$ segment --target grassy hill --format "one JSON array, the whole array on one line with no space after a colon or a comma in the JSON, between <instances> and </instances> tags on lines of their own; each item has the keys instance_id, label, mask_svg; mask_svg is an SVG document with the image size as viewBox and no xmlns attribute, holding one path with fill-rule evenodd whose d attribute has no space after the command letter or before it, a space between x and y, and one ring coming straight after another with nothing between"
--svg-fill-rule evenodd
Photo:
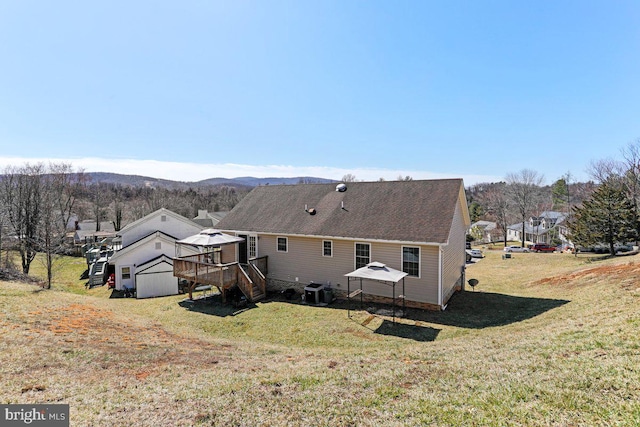
<instances>
[{"instance_id":1,"label":"grassy hill","mask_svg":"<svg viewBox=\"0 0 640 427\"><path fill-rule=\"evenodd\" d=\"M3 338L0 356L0 400L5 403L35 403L58 402L71 404L71 425L288 425L292 426L521 425L640 425L639 256L610 259L562 254L517 254L503 261L500 251L487 251L487 257L467 269L467 277L480 280L476 289L455 295L445 312L410 311L398 323L357 309L350 320L343 303L321 308L275 299L238 311L217 303L184 304L184 295L146 300L114 299L106 288L86 289L78 279L84 267L82 260L68 259L52 291L40 291L33 285L0 281L0 332Z\"/></svg>"}]
</instances>

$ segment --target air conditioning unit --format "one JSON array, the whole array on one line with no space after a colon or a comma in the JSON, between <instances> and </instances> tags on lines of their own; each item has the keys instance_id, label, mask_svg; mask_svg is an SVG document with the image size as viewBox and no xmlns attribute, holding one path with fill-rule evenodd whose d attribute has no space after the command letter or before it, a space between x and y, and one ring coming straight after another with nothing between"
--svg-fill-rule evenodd
<instances>
[{"instance_id":1,"label":"air conditioning unit","mask_svg":"<svg viewBox=\"0 0 640 427\"><path fill-rule=\"evenodd\" d=\"M309 304L318 304L324 301L324 285L322 284L312 282L304 288L305 296L305 301Z\"/></svg>"}]
</instances>

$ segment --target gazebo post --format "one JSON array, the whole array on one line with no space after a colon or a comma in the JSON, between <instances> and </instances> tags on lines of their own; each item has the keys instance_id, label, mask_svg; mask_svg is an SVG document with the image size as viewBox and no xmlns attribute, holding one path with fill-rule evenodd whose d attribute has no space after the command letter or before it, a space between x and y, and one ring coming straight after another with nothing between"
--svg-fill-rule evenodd
<instances>
[{"instance_id":1,"label":"gazebo post","mask_svg":"<svg viewBox=\"0 0 640 427\"><path fill-rule=\"evenodd\" d=\"M347 288L348 288L347 292L348 308L348 318L350 318L350 308L351 304L350 303L350 277L348 277L348 281Z\"/></svg>"},{"instance_id":2,"label":"gazebo post","mask_svg":"<svg viewBox=\"0 0 640 427\"><path fill-rule=\"evenodd\" d=\"M405 282L404 278L408 273L386 267L383 263L373 262L361 267L352 272L344 275L348 278L347 285L348 315L350 318L351 299L360 293L360 308L363 309L364 302L363 279L371 280L388 285L392 285L392 297L393 323L395 324L396 297L395 290L396 285L402 278L403 282L403 293L405 289ZM351 277L360 278L360 288L351 292L350 285L350 281ZM405 295L398 296L403 299L403 310L406 309Z\"/></svg>"},{"instance_id":3,"label":"gazebo post","mask_svg":"<svg viewBox=\"0 0 640 427\"><path fill-rule=\"evenodd\" d=\"M405 283L405 278L403 277L403 298L403 316L406 316L406 300Z\"/></svg>"},{"instance_id":4,"label":"gazebo post","mask_svg":"<svg viewBox=\"0 0 640 427\"><path fill-rule=\"evenodd\" d=\"M394 282L393 281L392 290L392 310L393 322L395 325L395 310L396 306L395 301L395 287L396 283Z\"/></svg>"}]
</instances>

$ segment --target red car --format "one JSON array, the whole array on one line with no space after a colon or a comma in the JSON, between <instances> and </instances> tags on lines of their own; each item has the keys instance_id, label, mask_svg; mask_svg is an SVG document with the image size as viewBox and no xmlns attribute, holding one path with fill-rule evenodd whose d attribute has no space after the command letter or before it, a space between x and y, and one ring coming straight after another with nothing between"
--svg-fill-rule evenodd
<instances>
[{"instance_id":1,"label":"red car","mask_svg":"<svg viewBox=\"0 0 640 427\"><path fill-rule=\"evenodd\" d=\"M534 244L530 249L534 252L555 252L556 248L556 247L545 244Z\"/></svg>"}]
</instances>

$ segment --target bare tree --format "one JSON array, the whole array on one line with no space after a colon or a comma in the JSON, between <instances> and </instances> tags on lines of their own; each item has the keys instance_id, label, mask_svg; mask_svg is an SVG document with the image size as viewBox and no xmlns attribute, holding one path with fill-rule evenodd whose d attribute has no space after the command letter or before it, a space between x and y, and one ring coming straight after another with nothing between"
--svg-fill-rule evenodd
<instances>
[{"instance_id":1,"label":"bare tree","mask_svg":"<svg viewBox=\"0 0 640 427\"><path fill-rule=\"evenodd\" d=\"M44 256L43 260L47 274L46 288L50 289L53 277L53 267L55 258L62 248L64 235L66 228L65 226L61 227L60 215L58 215L57 207L58 203L57 196L57 190L54 176L51 175L43 177L41 184L42 189L40 202L41 214L39 221L38 244L38 249L44 252Z\"/></svg>"},{"instance_id":2,"label":"bare tree","mask_svg":"<svg viewBox=\"0 0 640 427\"><path fill-rule=\"evenodd\" d=\"M37 254L38 242L38 228L40 223L41 179L44 168L42 164L31 165L27 164L21 167L8 166L5 170L1 192L2 202L5 207L8 220L17 238L18 248L21 258L21 266L24 274L28 274L31 263Z\"/></svg>"},{"instance_id":3,"label":"bare tree","mask_svg":"<svg viewBox=\"0 0 640 427\"><path fill-rule=\"evenodd\" d=\"M623 163L623 185L632 205L632 213L636 218L640 218L640 138L634 142L630 143L626 147L622 149ZM636 224L636 239L640 239L640 220ZM638 245L638 240L636 240L636 245Z\"/></svg>"},{"instance_id":4,"label":"bare tree","mask_svg":"<svg viewBox=\"0 0 640 427\"><path fill-rule=\"evenodd\" d=\"M608 158L610 159L603 159L591 162L589 166L587 171L590 176L597 182L601 184L607 182L610 178L615 177L621 175L622 164L618 161Z\"/></svg>"},{"instance_id":5,"label":"bare tree","mask_svg":"<svg viewBox=\"0 0 640 427\"><path fill-rule=\"evenodd\" d=\"M39 228L39 248L44 254L44 263L47 273L47 288L50 288L53 279L54 263L64 251L64 238L84 181L82 172L74 173L72 165L68 163L50 163L41 180L40 221Z\"/></svg>"},{"instance_id":6,"label":"bare tree","mask_svg":"<svg viewBox=\"0 0 640 427\"><path fill-rule=\"evenodd\" d=\"M348 173L349 174L345 174L342 178L342 182L356 182L356 176L352 174Z\"/></svg>"},{"instance_id":7,"label":"bare tree","mask_svg":"<svg viewBox=\"0 0 640 427\"><path fill-rule=\"evenodd\" d=\"M95 231L101 231L101 221L106 218L107 212L107 208L109 204L109 195L110 193L107 186L103 184L98 183L93 185L90 187L91 191L92 209L93 213L96 223Z\"/></svg>"},{"instance_id":8,"label":"bare tree","mask_svg":"<svg viewBox=\"0 0 640 427\"><path fill-rule=\"evenodd\" d=\"M526 236L525 233L525 225L527 218L535 208L540 186L543 180L543 176L532 170L528 169L524 169L516 173L511 173L507 174L506 179L507 185L506 189L511 203L522 223L522 233L521 238L523 247L525 247Z\"/></svg>"},{"instance_id":9,"label":"bare tree","mask_svg":"<svg viewBox=\"0 0 640 427\"><path fill-rule=\"evenodd\" d=\"M0 207L0 267L2 264L2 252L4 245L4 239L6 239L5 233L6 211L5 206L3 205L1 206ZM0 188L0 193L2 190L2 188ZM0 197L0 201L2 199L1 195Z\"/></svg>"},{"instance_id":10,"label":"bare tree","mask_svg":"<svg viewBox=\"0 0 640 427\"><path fill-rule=\"evenodd\" d=\"M165 207L166 200L163 193L161 189L153 188L145 188L145 193L144 191L146 206L147 204L147 214L153 212L154 212L163 207Z\"/></svg>"},{"instance_id":11,"label":"bare tree","mask_svg":"<svg viewBox=\"0 0 640 427\"><path fill-rule=\"evenodd\" d=\"M118 186L114 186L112 193L112 208L114 220L115 231L121 230L123 223L124 211L125 207L123 197L123 190Z\"/></svg>"},{"instance_id":12,"label":"bare tree","mask_svg":"<svg viewBox=\"0 0 640 427\"><path fill-rule=\"evenodd\" d=\"M487 213L494 219L502 237L506 248L507 243L507 235L510 216L510 202L505 190L505 183L500 183L492 186L488 186L484 193L481 193L480 200L484 206L486 206Z\"/></svg>"},{"instance_id":13,"label":"bare tree","mask_svg":"<svg viewBox=\"0 0 640 427\"><path fill-rule=\"evenodd\" d=\"M54 202L54 206L56 217L59 223L57 228L64 231L66 230L74 213L87 181L86 177L83 170L75 171L70 163L61 162L63 163L50 163L48 169L47 174L49 178L48 187L55 197Z\"/></svg>"}]
</instances>

